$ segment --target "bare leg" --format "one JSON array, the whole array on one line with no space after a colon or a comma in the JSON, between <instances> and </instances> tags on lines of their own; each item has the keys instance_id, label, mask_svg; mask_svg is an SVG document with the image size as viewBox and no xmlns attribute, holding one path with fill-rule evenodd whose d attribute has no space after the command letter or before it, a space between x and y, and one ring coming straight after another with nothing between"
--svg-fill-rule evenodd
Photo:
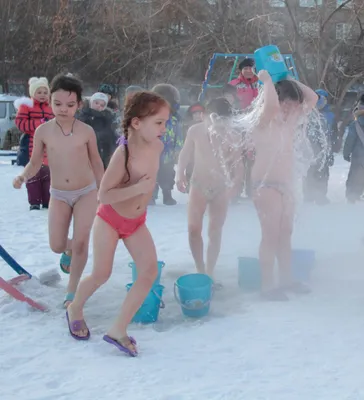
<instances>
[{"instance_id":1,"label":"bare leg","mask_svg":"<svg viewBox=\"0 0 364 400\"><path fill-rule=\"evenodd\" d=\"M259 259L262 272L262 291L265 292L271 291L275 287L274 276L274 267L275 259L278 247L282 209L282 195L274 189L268 188L260 188L254 195L254 202L258 215L260 221L262 238L261 240L259 252Z\"/></svg>"},{"instance_id":2,"label":"bare leg","mask_svg":"<svg viewBox=\"0 0 364 400\"><path fill-rule=\"evenodd\" d=\"M280 279L280 285L284 290L293 292L297 294L307 294L311 292L310 288L306 285L300 282L294 281L292 275L292 263L291 256L292 252L291 243L291 238L293 230L294 212L294 201L293 197L284 196L283 203L284 207L282 215L278 248L277 257L279 265Z\"/></svg>"},{"instance_id":3,"label":"bare leg","mask_svg":"<svg viewBox=\"0 0 364 400\"><path fill-rule=\"evenodd\" d=\"M68 247L70 243L67 238L70 224L72 216L72 208L66 203L62 201L55 199L51 197L49 206L48 223L49 237L49 241L50 247L52 251L59 254L64 252Z\"/></svg>"},{"instance_id":4,"label":"bare leg","mask_svg":"<svg viewBox=\"0 0 364 400\"><path fill-rule=\"evenodd\" d=\"M222 235L223 226L225 222L229 203L229 199L227 194L225 191L215 198L209 205L209 222L208 233L209 239L207 251L206 273L212 278L213 278L214 269L220 252Z\"/></svg>"},{"instance_id":5,"label":"bare leg","mask_svg":"<svg viewBox=\"0 0 364 400\"><path fill-rule=\"evenodd\" d=\"M204 255L203 246L202 232L203 222L203 217L206 210L207 202L205 197L195 186L191 185L189 197L188 210L188 224L189 242L192 255L198 272L201 273L205 273Z\"/></svg>"},{"instance_id":6,"label":"bare leg","mask_svg":"<svg viewBox=\"0 0 364 400\"><path fill-rule=\"evenodd\" d=\"M76 292L77 287L86 264L88 256L89 239L92 226L96 214L97 202L97 192L95 190L81 197L74 206L73 211L74 224L72 246L72 258L70 268L70 275L67 290L68 293L72 293Z\"/></svg>"},{"instance_id":7,"label":"bare leg","mask_svg":"<svg viewBox=\"0 0 364 400\"><path fill-rule=\"evenodd\" d=\"M96 215L93 227L93 269L92 274L83 279L79 284L73 302L68 306L68 310L70 321L79 320L83 320L83 309L86 302L93 293L108 280L111 274L113 265L115 252L119 239L117 232L104 221ZM87 336L87 330L72 333L74 333L79 336Z\"/></svg>"},{"instance_id":8,"label":"bare leg","mask_svg":"<svg viewBox=\"0 0 364 400\"><path fill-rule=\"evenodd\" d=\"M127 327L149 293L158 274L156 249L150 233L145 224L131 236L124 240L124 243L135 263L138 273L137 279L132 286L125 299L120 312L114 324L108 332L108 336L118 341L133 351L135 350L135 346L127 338Z\"/></svg>"},{"instance_id":9,"label":"bare leg","mask_svg":"<svg viewBox=\"0 0 364 400\"><path fill-rule=\"evenodd\" d=\"M291 238L293 230L294 208L294 204L293 197L285 195L283 199L283 206L279 237L277 256L279 266L280 278L280 285L284 287L292 284L291 251L292 253L291 244Z\"/></svg>"}]
</instances>

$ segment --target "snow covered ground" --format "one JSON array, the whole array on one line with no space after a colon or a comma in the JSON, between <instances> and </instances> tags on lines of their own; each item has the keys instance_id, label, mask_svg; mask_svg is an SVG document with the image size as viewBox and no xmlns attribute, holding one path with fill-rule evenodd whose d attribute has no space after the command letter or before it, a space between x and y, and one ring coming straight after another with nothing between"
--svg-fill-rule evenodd
<instances>
[{"instance_id":1,"label":"snow covered ground","mask_svg":"<svg viewBox=\"0 0 364 400\"><path fill-rule=\"evenodd\" d=\"M231 207L225 229L222 250L217 269L217 277L225 287L215 295L209 316L202 320L185 320L173 296L173 283L178 276L194 271L188 247L186 224L186 195L176 194L179 204L175 207L157 206L149 210L148 223L156 242L159 258L167 263L162 278L165 289L166 309L161 311L159 322L153 326L130 326L130 332L139 342L140 356L134 360L123 356L113 347L102 341L102 337L115 316L126 293L125 284L131 282L131 272L127 265L129 258L121 243L118 249L112 278L87 304L85 315L93 337L88 343L77 342L70 337L61 305L66 281L66 276L56 288L43 287L34 279L19 286L24 293L47 304L52 310L48 313L36 312L2 292L0 296L0 400L94 400L206 400L364 400L364 289L363 247L360 240L364 234L363 219L364 205L347 205L344 198L345 182L348 166L338 158L330 180L330 197L333 203L325 207L303 205L299 207L294 237L294 247L315 249L318 263L312 275L313 294L303 298L296 297L283 304L263 303L253 296L244 296L237 286L237 256L256 255L261 231L251 202ZM58 266L59 258L48 249L47 211L28 211L26 190L12 190L12 180L19 170L18 166L11 166L9 157L0 157L0 243L27 269L35 275ZM14 276L12 270L0 259L0 276L7 279ZM86 271L91 268L91 254Z\"/></svg>"}]
</instances>

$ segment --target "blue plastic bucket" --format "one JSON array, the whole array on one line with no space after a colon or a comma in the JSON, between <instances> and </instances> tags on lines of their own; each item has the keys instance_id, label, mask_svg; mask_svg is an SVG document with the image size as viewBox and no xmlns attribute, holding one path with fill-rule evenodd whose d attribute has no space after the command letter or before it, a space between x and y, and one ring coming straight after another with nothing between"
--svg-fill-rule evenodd
<instances>
[{"instance_id":1,"label":"blue plastic bucket","mask_svg":"<svg viewBox=\"0 0 364 400\"><path fill-rule=\"evenodd\" d=\"M161 308L165 308L165 305L162 299L163 291L165 287L161 285L157 285L152 288L142 305L133 317L132 322L137 323L147 324L155 322L158 320L159 312ZM126 286L128 292L134 283L126 284Z\"/></svg>"},{"instance_id":2,"label":"blue plastic bucket","mask_svg":"<svg viewBox=\"0 0 364 400\"><path fill-rule=\"evenodd\" d=\"M259 260L257 258L247 257L238 257L238 281L239 287L246 291L255 291L260 290L261 284L261 272Z\"/></svg>"},{"instance_id":3,"label":"blue plastic bucket","mask_svg":"<svg viewBox=\"0 0 364 400\"><path fill-rule=\"evenodd\" d=\"M314 267L315 263L315 251L307 249L293 249L292 252L292 274L294 279L300 281L307 282L310 280L311 272Z\"/></svg>"},{"instance_id":4,"label":"blue plastic bucket","mask_svg":"<svg viewBox=\"0 0 364 400\"><path fill-rule=\"evenodd\" d=\"M163 267L165 266L165 263L163 261L159 261L157 262L158 270L158 275L153 285L153 286L157 286L160 285L161 276ZM131 268L132 268L132 277L133 283L136 281L137 277L137 270L136 266L134 262L129 262L128 266Z\"/></svg>"},{"instance_id":5,"label":"blue plastic bucket","mask_svg":"<svg viewBox=\"0 0 364 400\"><path fill-rule=\"evenodd\" d=\"M197 274L190 274L179 277L174 285L174 292L175 298L180 305L185 316L195 318L200 318L205 316L208 314L212 297L213 280L208 275L195 273Z\"/></svg>"},{"instance_id":6,"label":"blue plastic bucket","mask_svg":"<svg viewBox=\"0 0 364 400\"><path fill-rule=\"evenodd\" d=\"M274 45L269 45L258 49L255 51L254 56L256 64L256 69L258 73L261 70L267 70L272 78L273 82L276 83L287 78L290 73L288 69L284 59L280 52L279 48Z\"/></svg>"}]
</instances>

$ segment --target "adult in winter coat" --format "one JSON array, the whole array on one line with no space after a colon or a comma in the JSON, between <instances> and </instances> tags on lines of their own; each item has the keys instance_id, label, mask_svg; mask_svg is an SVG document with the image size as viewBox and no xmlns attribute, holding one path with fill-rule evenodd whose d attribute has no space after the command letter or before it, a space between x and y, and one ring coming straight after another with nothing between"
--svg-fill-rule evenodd
<instances>
[{"instance_id":1,"label":"adult in winter coat","mask_svg":"<svg viewBox=\"0 0 364 400\"><path fill-rule=\"evenodd\" d=\"M345 160L351 163L346 184L346 195L347 199L350 203L354 203L359 200L364 190L364 94L360 100L358 105L354 111L354 121L349 126L349 132L344 144L343 155Z\"/></svg>"},{"instance_id":2,"label":"adult in winter coat","mask_svg":"<svg viewBox=\"0 0 364 400\"><path fill-rule=\"evenodd\" d=\"M28 150L30 159L33 149L33 141L35 132L38 127L45 122L55 117L49 104L49 89L48 80L42 76L42 78L32 77L29 81L29 90L30 98L22 98L15 100L14 105L17 110L15 124L19 130L29 136L22 142L26 143L28 140ZM42 167L39 172L32 178L26 184L28 195L28 199L30 206L30 210L39 210L41 205L45 208L48 208L50 197L49 188L50 190L50 173L48 165L47 155L45 150Z\"/></svg>"},{"instance_id":3,"label":"adult in winter coat","mask_svg":"<svg viewBox=\"0 0 364 400\"><path fill-rule=\"evenodd\" d=\"M316 107L319 113L320 120L314 120L309 130L308 135L313 152L314 160L312 164L309 168L303 182L303 191L305 202L314 202L320 205L324 205L329 203L329 199L327 198L328 184L330 173L329 169L334 163L333 147L335 146L338 136L338 131L334 113L331 107L328 103L328 93L324 90L320 89L316 91L319 97Z\"/></svg>"},{"instance_id":4,"label":"adult in winter coat","mask_svg":"<svg viewBox=\"0 0 364 400\"><path fill-rule=\"evenodd\" d=\"M151 90L158 94L168 101L171 107L171 114L169 119L166 124L166 132L162 139L164 145L164 149L161 156L160 165L157 178L157 184L154 199L156 199L158 195L158 187L161 188L163 195L163 203L166 205L174 205L178 202L172 197L172 192L175 182L175 173L174 166L177 160L179 152L183 145L183 136L181 119L178 112L180 105L180 94L177 88L169 84L158 84Z\"/></svg>"},{"instance_id":5,"label":"adult in winter coat","mask_svg":"<svg viewBox=\"0 0 364 400\"><path fill-rule=\"evenodd\" d=\"M240 72L238 77L229 82L230 85L236 87L237 91L237 96L240 102L241 110L243 110L250 106L253 101L258 95L258 79L254 72L255 61L251 58L245 58L239 65L239 70Z\"/></svg>"},{"instance_id":6,"label":"adult in winter coat","mask_svg":"<svg viewBox=\"0 0 364 400\"><path fill-rule=\"evenodd\" d=\"M103 93L99 92L92 95L89 102L85 101L84 106L80 111L77 116L78 119L92 127L96 133L98 149L105 169L107 168L111 157L116 148L117 136L116 131L115 116L112 110L107 107L108 97Z\"/></svg>"}]
</instances>

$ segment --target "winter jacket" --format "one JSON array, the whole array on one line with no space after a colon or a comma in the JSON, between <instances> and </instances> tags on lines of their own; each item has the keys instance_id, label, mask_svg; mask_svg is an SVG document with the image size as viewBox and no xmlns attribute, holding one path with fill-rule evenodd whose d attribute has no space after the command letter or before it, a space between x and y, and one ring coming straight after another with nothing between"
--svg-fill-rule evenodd
<instances>
[{"instance_id":1,"label":"winter jacket","mask_svg":"<svg viewBox=\"0 0 364 400\"><path fill-rule=\"evenodd\" d=\"M88 103L86 101L84 108L77 114L77 118L93 128L95 132L97 140L98 149L105 168L107 167L111 157L117 146L116 144L118 137L116 130L117 126L115 120L115 113L107 107L104 111L98 111L90 108Z\"/></svg>"},{"instance_id":2,"label":"winter jacket","mask_svg":"<svg viewBox=\"0 0 364 400\"><path fill-rule=\"evenodd\" d=\"M164 144L164 149L161 156L161 162L164 164L171 163L175 163L177 156L183 145L183 134L181 121L179 115L175 112L166 123L166 133L163 135L162 140Z\"/></svg>"},{"instance_id":3,"label":"winter jacket","mask_svg":"<svg viewBox=\"0 0 364 400\"><path fill-rule=\"evenodd\" d=\"M364 144L358 134L356 127L356 121L353 121L349 126L349 131L344 145L343 152L343 156L346 161L354 162L360 164L364 167ZM361 127L364 132L364 111L358 111L355 116L357 121Z\"/></svg>"},{"instance_id":4,"label":"winter jacket","mask_svg":"<svg viewBox=\"0 0 364 400\"><path fill-rule=\"evenodd\" d=\"M237 95L239 99L242 110L247 109L253 101L258 95L258 79L255 75L252 79L246 79L241 73L237 78L229 82L229 84L237 88Z\"/></svg>"},{"instance_id":5,"label":"winter jacket","mask_svg":"<svg viewBox=\"0 0 364 400\"><path fill-rule=\"evenodd\" d=\"M16 161L17 165L26 167L25 166L28 164L29 160L29 141L30 135L27 134L23 134L20 139L18 152L17 153L17 159Z\"/></svg>"},{"instance_id":6,"label":"winter jacket","mask_svg":"<svg viewBox=\"0 0 364 400\"><path fill-rule=\"evenodd\" d=\"M54 118L52 110L48 103L41 103L32 98L22 98L15 100L14 105L17 110L17 114L16 116L15 123L19 130L24 133L29 135L29 156L30 158L33 150L33 142L35 131L41 124ZM46 150L44 152L43 164L48 165Z\"/></svg>"},{"instance_id":7,"label":"winter jacket","mask_svg":"<svg viewBox=\"0 0 364 400\"><path fill-rule=\"evenodd\" d=\"M332 166L334 162L333 147L334 144L337 139L337 127L334 114L331 110L331 108L328 104L325 108L319 111L319 121L314 115L312 118L312 122L309 124L308 135L315 159L314 163L319 167Z\"/></svg>"}]
</instances>

